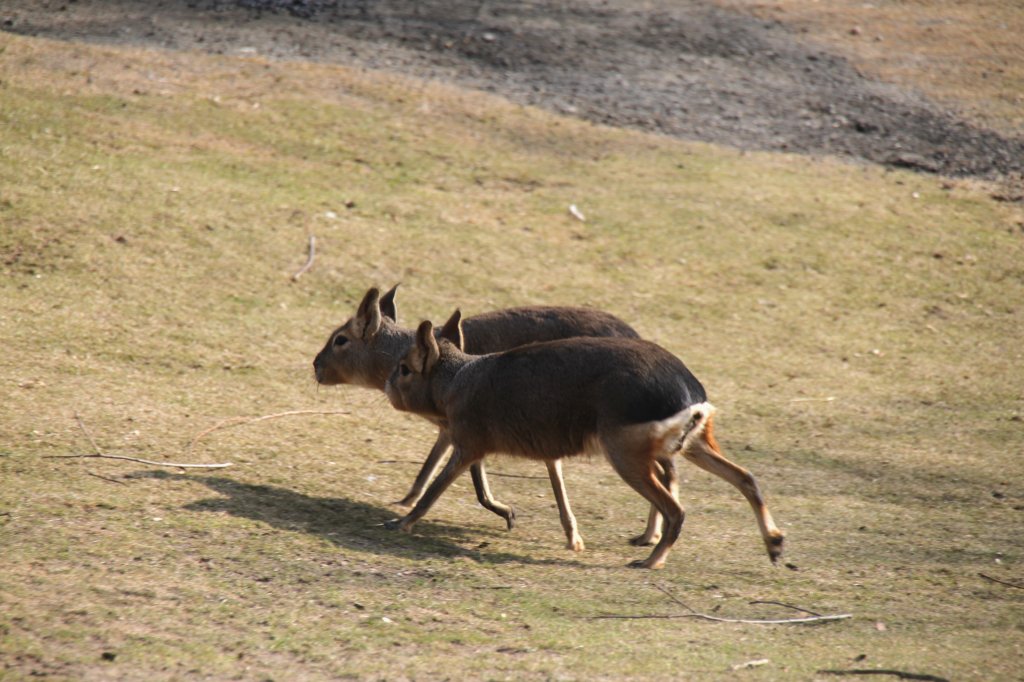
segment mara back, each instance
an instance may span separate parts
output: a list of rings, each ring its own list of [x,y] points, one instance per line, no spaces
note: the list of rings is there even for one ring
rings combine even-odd
[[[465,318],[462,323],[466,354],[481,355],[504,351],[532,343],[579,337],[602,337],[639,338],[639,334],[625,322],[606,312],[587,308],[548,306],[512,308],[489,312]]]
[[[445,411],[454,441],[479,451],[500,452],[547,459],[573,455],[592,449],[593,439],[614,428],[666,419],[689,406],[706,401],[705,388],[677,357],[654,343],[639,339],[601,338],[576,338],[534,344],[470,360],[458,370],[445,392]]]

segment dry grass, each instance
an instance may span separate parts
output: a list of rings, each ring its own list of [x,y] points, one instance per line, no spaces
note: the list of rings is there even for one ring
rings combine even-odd
[[[1021,591],[978,576],[1021,582],[1021,508],[1023,213],[978,185],[790,156],[747,154],[597,127],[447,88],[317,66],[77,46],[0,35],[0,260],[2,268],[0,451],[0,676],[78,679],[674,678],[733,678],[732,665],[766,657],[771,662],[741,674],[756,679],[811,679],[823,668],[897,668],[958,679],[1007,679],[1019,674]],[[520,526],[511,533],[475,504],[466,481],[447,495],[412,537],[388,533],[377,525],[391,516],[433,434],[425,424],[387,409],[383,397],[357,390],[315,391],[308,364],[331,327],[347,316],[366,287],[401,281],[400,314],[406,322],[523,303],[590,303],[617,313],[688,361],[721,410],[721,444],[757,474],[790,541],[791,570],[771,568],[739,494],[701,472],[685,469],[683,499],[690,513],[682,540],[661,573],[629,571],[623,565],[645,553],[624,543],[642,524],[645,506],[601,461],[570,462],[566,478],[589,550],[567,553],[545,480],[494,477],[495,492],[518,507]],[[750,617],[779,614],[746,602],[766,598],[856,618],[820,627],[762,627],[675,620],[589,620],[590,615],[678,613],[653,583],[665,586],[699,611]],[[92,450],[73,417],[77,411],[108,453],[235,463],[228,471],[183,473],[121,462],[46,458]],[[343,409],[351,415],[282,419],[216,432],[188,453],[191,437],[222,419],[297,409]],[[294,284],[310,232],[318,236],[319,254],[313,269]],[[543,474],[531,464],[499,459],[491,467],[498,473]],[[581,224],[565,210],[572,202],[589,217]]]

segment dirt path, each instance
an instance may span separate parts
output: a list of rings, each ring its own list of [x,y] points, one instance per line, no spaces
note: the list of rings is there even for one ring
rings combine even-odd
[[[495,0],[171,0],[158,3],[137,0],[7,1],[0,9],[0,24],[5,30],[30,35],[232,53],[256,53],[274,58],[331,61],[449,81],[610,125],[627,126],[742,148],[836,155],[951,175],[994,177],[1024,172],[1024,136],[1007,137],[971,124],[913,91],[864,78],[848,61],[814,47],[782,23],[697,0],[567,0],[563,2]]]

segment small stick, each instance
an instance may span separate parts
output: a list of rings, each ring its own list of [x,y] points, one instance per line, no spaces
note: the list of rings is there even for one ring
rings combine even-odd
[[[163,462],[158,462],[137,458],[115,455],[110,455],[103,453],[78,413],[76,412],[74,416],[82,431],[83,431],[95,450],[95,454],[83,455],[59,455],[47,456],[44,458],[99,458],[123,460],[158,466],[168,466],[178,468],[222,468],[231,466],[231,463],[215,464],[186,464]],[[87,472],[94,476],[91,472]]]
[[[165,466],[175,468],[205,468],[209,469],[230,467],[231,463],[202,464],[163,462],[155,461],[139,458],[124,456],[97,453],[95,454],[55,455],[46,456],[43,458],[98,458],[128,461],[157,466]]]
[[[544,476],[510,474],[491,471],[487,471],[488,475],[491,476],[522,479],[541,480],[549,480],[549,478]]]
[[[822,616],[822,614],[778,601],[762,600],[755,600],[748,603],[751,605],[766,604],[771,605],[775,605],[801,612],[814,616]]]
[[[307,261],[303,267],[291,277],[292,281],[296,281],[306,272],[312,267],[315,256],[315,235],[309,235],[308,257]]]
[[[825,615],[814,615],[807,617],[783,619],[738,619],[724,618],[703,614],[697,612],[666,589],[660,585],[651,582],[651,585],[667,596],[674,602],[691,613],[686,614],[661,616],[599,616],[593,618],[619,618],[623,619],[636,618],[697,618],[717,622],[752,624],[772,624],[805,623],[841,620],[851,618],[853,614]],[[789,605],[785,606],[809,613],[811,612]]]
[[[1024,589],[1024,585],[1017,584],[998,579],[985,574],[979,572],[978,575],[983,578],[997,583],[1012,587],[1019,589]]]
[[[842,675],[886,675],[895,676],[901,679],[914,680],[918,680],[928,682],[950,682],[945,678],[929,674],[916,673],[887,669],[849,669],[845,670],[837,669],[825,669],[816,671],[819,674]]]
[[[111,478],[94,473],[95,472],[86,471],[87,474],[110,482],[122,485],[127,485],[127,483],[123,481]]]
[[[816,398],[812,397],[804,398],[794,398],[789,401],[793,403],[804,402],[831,402],[837,399],[833,396],[827,396],[829,397]]]
[[[75,411],[74,416],[79,426],[90,442],[94,450],[97,455],[102,455],[102,452],[81,418],[79,414]]]
[[[673,619],[696,618],[715,622],[745,624],[765,625],[774,624],[799,624],[842,620],[851,618],[853,614],[844,614],[786,619],[743,619],[721,618],[699,613],[684,614],[654,615],[649,614],[643,615],[603,615],[588,617],[592,620],[607,619]]]
[[[255,417],[237,417],[224,420],[201,432],[193,438],[188,447],[191,452],[197,442],[207,435],[217,430],[234,426],[245,425],[267,420],[289,416],[304,415],[321,415],[350,414],[351,412],[347,410],[327,410],[323,411],[315,410],[295,410]]]

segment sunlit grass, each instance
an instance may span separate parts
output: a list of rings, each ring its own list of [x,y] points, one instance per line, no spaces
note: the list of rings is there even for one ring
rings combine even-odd
[[[89,677],[458,678],[727,677],[733,665],[767,657],[771,662],[742,674],[767,679],[808,679],[821,668],[880,667],[983,680],[1016,674],[1020,593],[977,576],[1019,579],[1022,382],[1020,339],[1024,279],[1020,207],[991,200],[981,185],[799,157],[750,154],[596,127],[453,89],[330,67],[73,46],[1,35],[0,76],[0,266],[3,270],[0,373],[6,394],[0,408],[0,652],[12,673]],[[467,481],[459,481],[410,537],[382,530],[434,436],[429,425],[390,410],[383,396],[356,389],[316,389],[308,365],[330,329],[349,315],[366,287],[398,283],[402,322],[527,303],[586,303],[615,312],[686,360],[721,410],[720,436],[727,453],[757,475],[790,542],[791,569],[771,569],[741,496],[722,482],[684,466],[687,526],[664,572],[629,572],[623,565],[646,552],[625,543],[643,524],[645,505],[598,459],[566,464],[569,490],[588,549],[578,556],[566,551],[546,480],[493,476],[495,494],[517,506],[520,524],[512,533],[476,504]],[[735,616],[780,615],[746,602],[765,598],[856,618],[828,626],[770,628],[674,620],[591,620],[600,614],[666,615],[681,611],[651,584],[663,585],[697,610]],[[45,458],[93,451],[75,413],[107,453],[235,464],[227,470],[181,473],[122,462]],[[302,409],[343,409],[351,414],[286,418],[213,432],[190,451],[192,437],[226,418]],[[543,477],[536,464],[498,458],[493,472]],[[311,233],[318,237],[315,267],[294,283]]]

